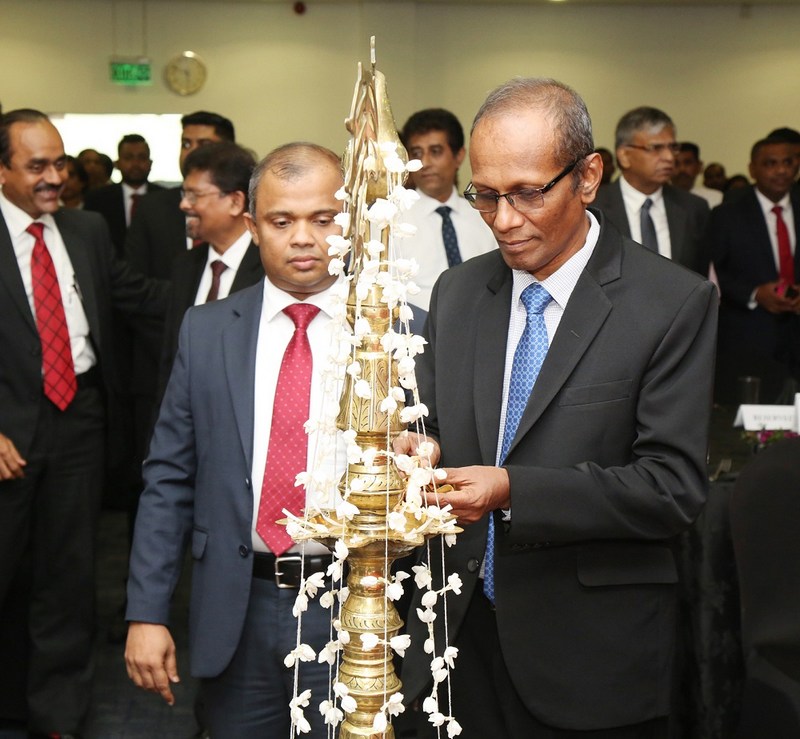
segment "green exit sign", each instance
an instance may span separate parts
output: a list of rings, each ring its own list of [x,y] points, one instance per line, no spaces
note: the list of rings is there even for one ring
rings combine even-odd
[[[128,60],[121,60],[117,59],[110,62],[110,78],[112,83],[130,86],[148,85],[152,83],[150,60],[146,59]]]

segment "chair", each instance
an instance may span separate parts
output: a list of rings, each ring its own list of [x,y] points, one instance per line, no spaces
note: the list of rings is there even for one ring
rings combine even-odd
[[[730,521],[740,587],[742,624],[742,640],[746,670],[746,677],[737,739],[797,739],[800,735],[800,439],[789,439],[774,443],[762,451],[745,466],[736,482],[730,504]]]

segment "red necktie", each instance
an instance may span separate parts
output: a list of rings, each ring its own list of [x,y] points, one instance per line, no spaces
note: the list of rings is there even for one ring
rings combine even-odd
[[[211,262],[210,266],[212,273],[212,282],[205,302],[209,302],[217,300],[219,292],[221,274],[227,269],[227,265],[221,260],[215,260]]]
[[[306,330],[311,321],[319,311],[318,307],[310,304],[297,303],[283,309],[295,324],[295,331],[286,348],[281,365],[276,388],[267,458],[255,530],[277,557],[294,544],[283,527],[274,522],[284,517],[281,510],[285,508],[298,515],[305,504],[303,486],[295,486],[295,476],[306,468],[308,439],[303,426],[308,419],[311,387],[312,356]]]
[[[795,281],[793,257],[792,255],[788,229],[782,217],[782,206],[777,205],[772,208],[772,212],[776,214],[777,235],[779,259],[779,277],[781,281],[787,285],[794,285]]]
[[[61,411],[65,410],[72,401],[77,391],[77,383],[72,356],[70,338],[61,293],[52,259],[43,238],[44,223],[34,222],[25,230],[34,236],[35,242],[31,259],[31,268],[33,295],[37,326],[41,340],[44,389],[45,394]]]

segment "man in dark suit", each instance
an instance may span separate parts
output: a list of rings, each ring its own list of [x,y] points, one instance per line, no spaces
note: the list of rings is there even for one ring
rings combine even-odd
[[[473,123],[470,150],[474,190],[466,194],[494,232],[500,249],[445,272],[434,289],[425,335],[429,344],[417,363],[420,397],[430,410],[425,428],[437,443],[451,490],[438,499],[451,506],[465,530],[445,553],[446,572],[460,574],[464,592],[448,600],[448,634],[459,651],[451,677],[453,712],[468,736],[520,738],[599,736],[619,738],[667,736],[676,618],[676,568],[670,540],[690,525],[705,501],[707,428],[709,422],[717,299],[712,284],[622,236],[600,211],[588,210],[601,180],[602,164],[594,150],[588,111],[575,92],[552,80],[516,79],[491,92]],[[430,681],[430,656],[421,650],[428,627],[411,624],[413,651],[407,651],[402,673],[406,700],[415,700]],[[411,434],[396,445],[399,451],[413,451],[421,437]],[[439,712],[448,713],[445,690],[439,689]],[[543,300],[526,308],[530,293]],[[440,651],[444,624],[437,618]]]
[[[789,379],[800,380],[800,296],[797,283],[800,279],[800,258],[797,247],[797,230],[800,226],[800,197],[793,186],[798,170],[798,162],[791,143],[778,139],[767,138],[756,143],[751,150],[750,172],[756,186],[746,188],[739,199],[724,203],[712,212],[709,232],[715,269],[718,276],[721,294],[716,398],[719,402],[733,404],[738,402],[736,383],[739,376],[755,376],[761,378],[761,402],[770,403],[777,402]],[[793,403],[793,392],[781,401]]]
[[[616,157],[621,176],[613,183],[599,190],[595,203],[622,234],[706,277],[709,270],[710,256],[705,237],[709,208],[703,199],[672,186],[669,182],[674,173],[676,155],[679,150],[674,123],[664,112],[654,108],[640,107],[626,113],[616,127]]]
[[[330,275],[327,236],[342,233],[333,220],[342,207],[333,195],[343,185],[339,159],[329,150],[310,144],[290,144],[273,151],[253,172],[248,222],[252,238],[258,245],[267,279],[226,298],[188,309],[181,328],[178,351],[144,468],[145,484],[136,525],[128,589],[129,630],[126,651],[127,671],[136,684],[174,702],[170,684],[178,681],[174,643],[167,627],[169,604],[189,540],[193,556],[190,653],[192,674],[200,678],[208,727],[215,738],[289,736],[293,674],[283,667],[283,659],[295,646],[297,624],[292,615],[302,555],[305,576],[324,571],[331,558],[323,546],[312,542],[283,554],[289,543],[272,542],[274,517],[258,515],[269,499],[296,510],[290,499],[296,467],[288,463],[280,476],[270,466],[287,459],[289,449],[277,450],[287,436],[299,435],[300,464],[307,464],[316,443],[304,434],[301,421],[291,428],[279,429],[284,402],[294,403],[305,420],[308,408],[300,407],[304,392],[309,392],[311,403],[320,403],[338,278]],[[306,335],[311,356],[308,381],[298,382],[299,371],[287,370],[295,384],[290,393],[279,393],[285,348]],[[317,647],[329,640],[330,614],[314,603],[303,616],[303,641]],[[327,695],[328,666],[304,662],[299,673],[300,691],[313,687],[315,697]],[[327,736],[319,711],[307,711],[316,738]],[[306,327],[293,323],[299,312],[311,320]],[[205,198],[222,197],[209,191]],[[276,486],[282,476],[287,485]]]
[[[107,227],[100,215],[58,208],[60,192],[67,176],[66,157],[60,134],[43,113],[26,109],[8,112],[0,122],[0,327],[0,533],[0,643],[16,638],[14,659],[4,648],[0,693],[0,719],[16,719],[35,736],[77,734],[88,708],[91,691],[94,614],[94,546],[104,466],[106,432],[113,435],[113,402],[118,389],[110,359],[112,337],[111,306],[130,314],[164,314],[167,286],[148,283],[115,258]]]
[[[84,209],[99,212],[106,220],[119,258],[125,257],[125,238],[133,216],[141,199],[149,193],[160,191],[164,188],[156,184],[149,183],[148,179],[152,166],[149,147],[145,139],[139,134],[127,134],[118,143],[118,158],[115,165],[122,175],[121,183],[109,185],[91,190],[86,194]]]
[[[197,149],[186,158],[183,168],[185,175],[181,208],[193,232],[204,244],[181,254],[175,259],[171,276],[172,294],[166,319],[160,364],[159,401],[166,386],[178,346],[178,335],[183,316],[189,307],[224,298],[232,293],[255,284],[263,279],[264,273],[257,245],[252,241],[245,219],[249,204],[248,185],[255,163],[252,153],[233,143],[220,141]]]

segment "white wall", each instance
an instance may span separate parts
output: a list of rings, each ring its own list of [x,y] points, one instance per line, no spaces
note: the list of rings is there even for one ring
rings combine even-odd
[[[221,112],[235,121],[239,141],[263,154],[276,145],[294,139],[311,139],[341,151],[347,136],[341,123],[348,113],[358,61],[368,62],[368,36],[377,35],[378,67],[385,73],[398,126],[417,108],[438,105],[452,109],[466,126],[488,90],[513,75],[551,75],[573,85],[585,98],[594,119],[596,144],[612,146],[614,124],[622,112],[643,103],[663,108],[677,121],[679,137],[699,142],[705,161],[721,160],[730,171],[745,171],[750,144],[773,128],[785,125],[800,128],[800,6],[753,7],[746,15],[737,7],[522,6],[488,2],[482,5],[418,5],[413,2],[317,4],[309,0],[306,15],[294,15],[291,3],[147,2],[145,35],[141,0],[0,0],[0,100],[6,110],[23,106],[54,112],[113,113],[183,113],[202,108]],[[184,49],[194,50],[209,63],[209,79],[203,91],[185,99],[169,93],[160,78],[166,59]],[[144,88],[122,88],[109,83],[107,63],[111,54],[136,55],[145,50],[153,62],[155,84]]]

